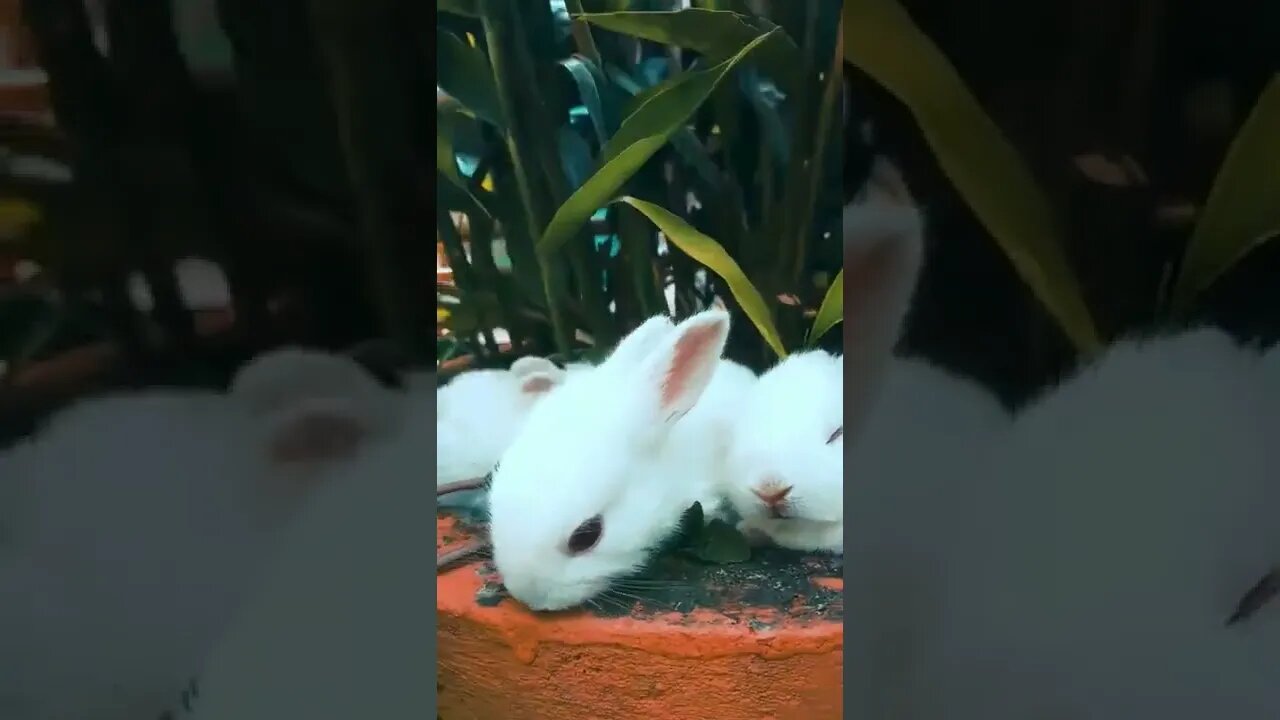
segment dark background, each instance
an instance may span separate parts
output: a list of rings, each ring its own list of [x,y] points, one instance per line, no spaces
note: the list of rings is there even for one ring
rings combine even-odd
[[[915,21],[951,61],[980,102],[1030,165],[1066,228],[1071,258],[1097,323],[1106,337],[1155,330],[1154,301],[1165,266],[1181,255],[1191,224],[1169,225],[1154,220],[1156,207],[1204,200],[1228,144],[1267,81],[1280,67],[1280,3],[1265,0],[1112,2],[1105,0],[977,1],[960,3],[904,0]],[[855,68],[845,66],[852,97],[852,121],[846,131],[846,195],[851,197],[865,178],[872,153],[884,153],[898,163],[926,214],[930,232],[927,261],[903,348],[978,378],[1014,405],[1073,366],[1074,353],[1064,337],[1014,273],[1010,264],[945,180],[907,110]],[[1280,247],[1273,242],[1254,252],[1201,297],[1196,320],[1217,323],[1242,339],[1269,344],[1280,338]],[[1084,153],[1134,157],[1151,182],[1145,187],[1113,187],[1090,181],[1071,160]],[[863,141],[858,128],[869,120],[874,130],[870,143]]]

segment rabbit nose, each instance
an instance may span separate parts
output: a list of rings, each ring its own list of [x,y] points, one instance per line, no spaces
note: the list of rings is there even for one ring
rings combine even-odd
[[[780,488],[777,484],[768,484],[751,490],[767,507],[773,508],[782,504],[791,490],[793,486],[788,486]]]

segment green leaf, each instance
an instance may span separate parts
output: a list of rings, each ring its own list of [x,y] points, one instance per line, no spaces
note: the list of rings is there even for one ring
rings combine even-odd
[[[679,156],[697,173],[700,180],[712,188],[717,188],[722,184],[720,170],[714,163],[702,143],[690,128],[684,126],[671,135],[670,141]],[[671,80],[646,88],[625,72],[615,67],[610,67],[610,75],[617,88],[632,96],[629,102],[637,108],[646,102],[651,92],[660,92],[670,84]]]
[[[681,518],[675,534],[683,543],[692,540],[698,536],[702,529],[704,524],[704,512],[700,502],[695,502],[692,506],[685,511]]]
[[[483,52],[450,32],[438,28],[437,33],[437,85],[478,117],[504,131],[506,126],[497,94],[492,68]]]
[[[604,93],[610,88],[603,73],[595,63],[580,55],[575,55],[559,62],[570,74],[578,88],[580,98],[586,109],[596,134],[600,147],[604,148],[615,126],[614,103],[606,103]]]
[[[473,119],[456,100],[451,98],[437,104],[437,172],[469,198],[478,208],[490,218],[494,217],[493,210],[489,208],[483,191],[479,190],[473,191],[469,182],[464,178],[459,170],[455,142],[463,125]]]
[[[1280,232],[1280,198],[1276,195],[1280,184],[1280,90],[1280,75],[1275,75],[1264,90],[1230,146],[1190,238],[1172,294],[1172,305],[1175,312],[1185,312],[1195,297],[1258,245]]]
[[[694,542],[693,553],[698,559],[712,564],[730,564],[748,561],[751,556],[751,548],[746,538],[732,525],[716,517],[702,528]]]
[[[1066,259],[1062,239],[1049,202],[1022,159],[978,103],[943,53],[917,28],[906,11],[894,0],[846,0],[844,7],[844,58],[867,74],[910,109],[945,174],[1012,263],[1016,270],[1079,350],[1090,353],[1100,348],[1100,339],[1073,272]]]
[[[478,18],[480,15],[477,5],[476,0],[437,0],[437,8],[439,11],[446,12],[467,17]]]
[[[675,245],[697,262],[705,266],[725,281],[731,293],[766,341],[779,357],[786,357],[786,352],[765,300],[731,256],[713,239],[690,226],[681,218],[659,206],[633,197],[624,197],[619,200],[630,205],[642,213],[662,231],[669,241]]]
[[[655,555],[665,555],[675,552],[690,552],[695,549],[704,525],[704,514],[700,503],[695,503],[682,513],[681,518],[675,530],[661,541],[655,548]]]
[[[582,226],[599,208],[607,205],[620,188],[686,123],[736,65],[778,30],[754,40],[730,59],[704,71],[684,73],[677,82],[645,103],[626,119],[601,153],[601,167],[557,210],[537,243],[539,254],[551,255],[577,233]]]
[[[798,80],[803,58],[800,50],[789,36],[766,18],[719,10],[690,8],[676,11],[635,11],[579,15],[580,19],[607,30],[651,41],[693,50],[716,62],[732,55],[761,37],[775,30],[780,30],[759,53],[760,66],[783,87],[793,88]]]
[[[815,318],[806,344],[811,344],[816,342],[829,330],[843,320],[843,269],[836,276],[825,295]]]

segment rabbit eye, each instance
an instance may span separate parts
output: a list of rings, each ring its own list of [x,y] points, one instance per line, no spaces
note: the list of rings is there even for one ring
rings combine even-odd
[[[597,515],[580,524],[569,537],[567,547],[570,554],[577,555],[586,552],[597,544],[602,534],[603,526],[602,516]]]
[[[826,442],[828,445],[833,443],[838,439],[842,438],[843,434],[843,426],[840,426],[833,432]]]

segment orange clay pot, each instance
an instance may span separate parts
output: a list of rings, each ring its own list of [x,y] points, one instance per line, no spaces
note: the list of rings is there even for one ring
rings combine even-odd
[[[537,615],[497,592],[497,579],[487,563],[475,562],[437,575],[438,704],[440,720],[633,720],[637,718],[740,720],[832,720],[842,717],[843,602],[840,560],[771,550],[758,550],[747,564],[697,566],[679,561],[684,575],[654,574],[677,583],[629,605],[600,602],[601,609]],[[464,516],[440,515],[437,525],[437,549],[457,547],[475,536]]]

